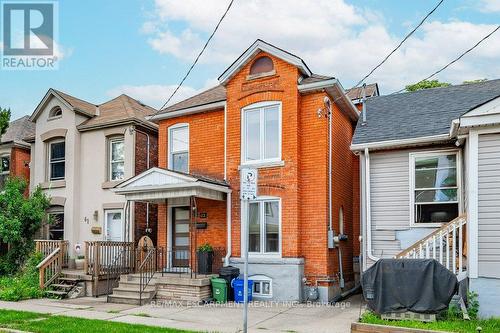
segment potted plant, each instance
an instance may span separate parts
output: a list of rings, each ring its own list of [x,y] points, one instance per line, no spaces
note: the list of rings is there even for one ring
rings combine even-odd
[[[213,247],[208,243],[206,243],[198,247],[197,252],[198,269],[198,273],[203,274],[208,274],[212,273],[212,266],[214,254]]]
[[[75,268],[78,270],[83,270],[84,268],[85,257],[83,255],[79,255],[75,260]]]

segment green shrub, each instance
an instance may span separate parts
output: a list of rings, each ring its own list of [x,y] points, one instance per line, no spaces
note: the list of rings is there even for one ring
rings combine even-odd
[[[25,264],[18,274],[10,277],[4,277],[0,278],[0,299],[7,301],[17,301],[25,299],[39,298],[43,296],[43,291],[39,287],[39,271],[36,267],[43,259],[43,255],[40,253],[32,253],[27,259]]]
[[[469,315],[471,319],[477,319],[479,308],[478,294],[475,292],[468,292],[467,309]]]

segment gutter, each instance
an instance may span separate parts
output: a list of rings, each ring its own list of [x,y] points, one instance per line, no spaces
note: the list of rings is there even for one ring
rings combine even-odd
[[[418,145],[442,141],[447,141],[451,140],[450,134],[441,134],[437,135],[424,137],[406,139],[402,139],[383,141],[369,143],[355,144],[351,144],[350,151],[363,151],[366,149],[374,150],[374,149],[397,148],[403,146],[414,145]]]
[[[182,109],[174,111],[169,112],[161,113],[147,117],[146,116],[146,120],[151,121],[155,121],[173,118],[181,116],[209,111],[211,111],[222,108],[226,105],[226,99],[221,101],[215,102],[197,106]]]

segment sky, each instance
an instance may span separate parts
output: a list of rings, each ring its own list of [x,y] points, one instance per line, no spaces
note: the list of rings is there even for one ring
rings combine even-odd
[[[12,110],[12,120],[32,113],[49,88],[55,88],[98,105],[123,93],[157,108],[162,105],[182,78],[228,5],[229,0],[59,0],[59,40],[56,40],[60,57],[58,71],[0,71],[0,106]],[[217,84],[219,75],[249,46],[259,38],[295,54],[303,59],[314,73],[335,76],[346,89],[353,86],[391,51],[412,28],[437,4],[438,0],[236,0],[214,38],[173,102],[181,100]],[[378,70],[368,79],[367,83],[378,82],[382,94],[390,93],[420,80],[449,62],[495,28],[500,22],[500,0],[446,0],[420,29]],[[437,76],[439,80],[458,84],[465,80],[500,78],[500,31],[462,60]]]

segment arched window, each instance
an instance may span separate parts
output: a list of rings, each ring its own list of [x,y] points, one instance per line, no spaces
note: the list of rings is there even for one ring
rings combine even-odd
[[[56,118],[62,116],[62,109],[58,106],[56,106],[51,109],[49,114],[49,118]]]
[[[341,206],[339,210],[339,234],[344,234],[344,217],[343,206]]]
[[[266,73],[268,73],[274,70],[274,65],[272,59],[266,56],[264,56],[259,58],[254,61],[250,68],[250,75],[256,75]]]

